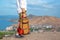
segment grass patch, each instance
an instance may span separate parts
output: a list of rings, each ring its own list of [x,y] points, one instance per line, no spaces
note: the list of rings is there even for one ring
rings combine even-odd
[[[51,31],[53,29],[51,28],[45,28],[46,31]]]
[[[5,34],[3,33],[5,32],[0,32],[0,39],[2,39]]]
[[[1,39],[6,35],[12,35],[16,32],[14,31],[0,31],[0,39]]]

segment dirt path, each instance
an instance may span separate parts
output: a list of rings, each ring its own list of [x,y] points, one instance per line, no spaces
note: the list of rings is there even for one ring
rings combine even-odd
[[[60,40],[60,32],[44,32],[40,33],[32,33],[28,35],[25,35],[24,38],[15,38],[14,36],[10,37],[5,37],[1,40]]]

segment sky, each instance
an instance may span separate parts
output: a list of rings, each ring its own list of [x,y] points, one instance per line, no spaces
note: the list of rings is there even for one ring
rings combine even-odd
[[[46,15],[49,16],[55,16],[60,17],[60,0],[27,0],[27,14],[30,14],[42,16]],[[0,15],[18,15],[17,11],[17,7],[16,0],[0,0]]]

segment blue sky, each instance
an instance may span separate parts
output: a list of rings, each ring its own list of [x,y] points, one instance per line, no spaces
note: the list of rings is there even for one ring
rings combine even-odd
[[[42,16],[40,15],[44,16],[42,15],[55,16],[60,17],[60,0],[27,0],[28,5],[27,5],[28,7],[27,14],[29,14],[39,15]],[[17,10],[16,0],[0,0],[0,15],[18,15]]]

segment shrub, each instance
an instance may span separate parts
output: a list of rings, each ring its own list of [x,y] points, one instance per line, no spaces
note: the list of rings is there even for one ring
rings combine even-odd
[[[0,39],[2,39],[5,34],[2,32],[0,32]]]
[[[33,28],[30,28],[30,31],[33,32]]]

